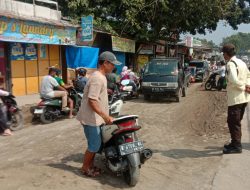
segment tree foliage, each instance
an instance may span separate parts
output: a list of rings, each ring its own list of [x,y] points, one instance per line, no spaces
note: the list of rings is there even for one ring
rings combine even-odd
[[[248,4],[250,0],[246,1],[242,0],[114,0],[57,0],[64,16],[69,16],[74,21],[79,23],[81,16],[93,15],[95,20],[95,26],[100,27],[113,33],[119,35],[127,35],[137,39],[151,40],[168,38],[173,31],[179,34],[189,32],[192,34],[200,33],[205,34],[207,30],[212,31],[216,29],[219,20],[226,20],[232,27],[236,29],[239,23],[249,23],[249,9]]]
[[[231,43],[235,45],[238,55],[239,54],[247,52],[249,49],[250,51],[250,33],[237,33],[237,34],[229,36],[229,37],[223,39],[223,41],[221,45],[225,44],[226,43]]]

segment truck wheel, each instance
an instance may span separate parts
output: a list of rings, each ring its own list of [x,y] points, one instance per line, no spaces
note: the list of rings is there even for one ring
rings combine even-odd
[[[151,96],[147,94],[144,94],[144,100],[150,100]]]

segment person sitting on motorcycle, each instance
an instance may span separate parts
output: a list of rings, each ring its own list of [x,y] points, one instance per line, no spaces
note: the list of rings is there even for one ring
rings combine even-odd
[[[107,81],[107,85],[108,89],[112,89],[110,90],[115,91],[117,88],[117,84],[119,83],[120,79],[120,77],[116,74],[117,70],[117,68],[115,67],[112,72],[113,73],[110,73],[106,75]]]
[[[9,136],[13,135],[8,125],[7,124],[7,118],[6,107],[4,105],[0,104],[0,134],[3,136]],[[8,96],[11,94],[8,92],[0,89],[0,96]]]
[[[221,65],[218,69],[214,71],[214,73],[218,73],[220,75],[220,79],[219,77],[217,84],[217,88],[218,90],[222,90],[225,78],[226,70],[226,65],[225,61],[221,61],[220,64]]]
[[[87,70],[83,68],[80,68],[78,71],[78,76],[76,81],[75,82],[76,90],[80,92],[83,92],[88,80],[88,78],[86,76]]]
[[[129,77],[130,83],[129,83],[133,88],[133,92],[136,92],[137,94],[137,85],[136,85],[138,78],[135,74],[134,72],[130,71],[129,73]]]
[[[62,99],[62,111],[68,111],[69,109],[67,106],[67,97],[68,93],[67,92],[64,88],[59,85],[55,78],[57,69],[53,67],[52,67],[50,68],[49,69],[49,73],[47,76],[43,77],[41,84],[40,94],[42,98],[52,98],[61,97]],[[56,89],[58,90],[53,90]]]
[[[129,74],[128,67],[126,66],[124,66],[121,73],[121,80],[124,80],[129,79]]]
[[[73,85],[69,85],[65,84],[61,76],[61,70],[59,69],[56,70],[56,75],[54,77],[58,83],[61,87],[68,91],[71,88],[73,88]],[[69,118],[73,118],[73,110],[74,104],[73,100],[69,97],[68,96],[69,111]]]

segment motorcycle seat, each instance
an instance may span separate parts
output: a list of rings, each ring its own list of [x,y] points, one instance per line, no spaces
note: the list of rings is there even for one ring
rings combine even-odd
[[[61,97],[51,98],[43,97],[39,97],[43,100],[48,100],[46,101],[50,100],[61,99]]]
[[[113,122],[114,124],[118,124],[127,120],[136,119],[138,118],[138,115],[121,115],[119,116],[115,118],[114,118]]]

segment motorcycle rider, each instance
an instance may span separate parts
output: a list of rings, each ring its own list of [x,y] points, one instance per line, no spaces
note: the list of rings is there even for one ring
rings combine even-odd
[[[214,73],[218,73],[220,75],[220,79],[219,77],[217,84],[217,88],[219,91],[222,90],[224,81],[225,80],[226,70],[226,64],[224,60],[223,60],[221,61],[220,62],[220,66],[216,71],[215,69]]]
[[[78,76],[76,81],[75,82],[76,90],[80,92],[83,92],[85,87],[88,80],[88,78],[86,76],[87,70],[83,68],[81,68],[76,72],[78,72]]]
[[[79,120],[83,126],[85,135],[88,143],[88,147],[85,153],[81,170],[83,174],[90,177],[94,177],[100,175],[100,169],[94,167],[94,159],[95,155],[99,150],[101,145],[101,141],[100,126],[104,124],[112,124],[113,118],[109,114],[108,98],[107,89],[107,80],[105,76],[109,73],[111,73],[115,66],[120,64],[113,53],[107,51],[100,54],[99,59],[99,66],[98,70],[93,73],[90,77],[84,90],[84,94],[79,111],[77,115],[77,120]]]
[[[59,85],[55,78],[54,78],[56,75],[57,68],[53,67],[51,67],[50,66],[48,75],[44,77],[41,83],[41,87],[40,92],[41,97],[46,98],[50,98],[61,97],[62,99],[62,111],[68,111],[69,109],[67,106],[67,97],[68,93],[67,93],[66,89],[65,89]],[[56,89],[58,90],[53,90]]]
[[[7,118],[6,107],[4,105],[0,104],[0,134],[3,136],[9,136],[13,135],[13,134],[9,128],[9,126],[7,124]],[[11,94],[8,92],[0,89],[0,96],[8,96]]]
[[[56,69],[56,75],[54,77],[60,86],[64,88],[66,91],[70,89],[71,88],[73,88],[73,85],[69,85],[65,84],[61,76],[61,71],[60,69]],[[73,110],[74,104],[73,100],[69,97],[68,96],[69,110],[69,119],[73,118]]]
[[[108,89],[112,89],[110,90],[115,91],[118,83],[119,83],[120,79],[120,77],[116,74],[117,70],[117,68],[115,67],[112,72],[113,73],[110,73],[106,75],[107,81],[107,85]]]

